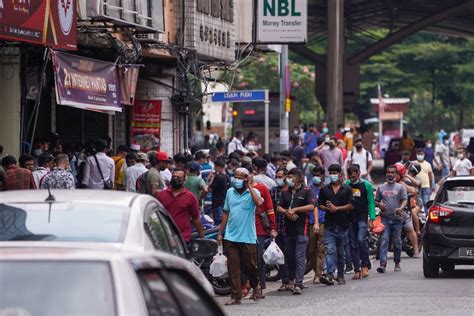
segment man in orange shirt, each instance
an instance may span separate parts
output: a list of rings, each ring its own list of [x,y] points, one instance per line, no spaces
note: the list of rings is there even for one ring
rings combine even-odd
[[[4,169],[5,178],[1,189],[5,191],[10,190],[19,190],[36,189],[35,182],[31,171],[27,169],[17,166],[17,160],[12,156],[7,156],[2,159],[2,166]]]
[[[403,132],[403,137],[400,143],[401,151],[408,151],[411,153],[415,147],[415,143],[413,139],[410,137],[406,131]]]

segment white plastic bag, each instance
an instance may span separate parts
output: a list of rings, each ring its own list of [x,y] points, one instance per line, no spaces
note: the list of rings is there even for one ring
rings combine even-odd
[[[283,253],[274,240],[272,240],[272,241],[266,250],[263,255],[264,262],[269,265],[281,265],[285,263],[285,259]]]
[[[228,271],[227,263],[227,259],[226,257],[223,253],[223,247],[219,245],[218,249],[218,253],[213,257],[213,260],[210,266],[210,270],[209,271],[212,276],[218,278],[223,278],[227,277]]]

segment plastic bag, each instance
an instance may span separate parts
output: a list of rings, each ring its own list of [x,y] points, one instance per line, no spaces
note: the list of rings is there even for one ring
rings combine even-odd
[[[377,234],[381,234],[383,231],[385,227],[380,216],[377,216],[375,220],[373,222],[373,227],[372,231]]]
[[[274,240],[272,240],[272,241],[266,250],[263,255],[264,262],[269,265],[281,265],[285,263],[284,255],[283,253]]]
[[[227,277],[228,271],[227,263],[227,259],[225,255],[223,253],[223,247],[219,245],[218,249],[218,253],[213,257],[213,260],[210,266],[209,272],[213,277],[218,278],[223,278]]]

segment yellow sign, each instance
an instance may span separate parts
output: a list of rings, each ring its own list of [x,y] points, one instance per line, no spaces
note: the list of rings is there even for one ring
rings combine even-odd
[[[286,112],[290,112],[291,108],[291,102],[290,98],[286,98]]]

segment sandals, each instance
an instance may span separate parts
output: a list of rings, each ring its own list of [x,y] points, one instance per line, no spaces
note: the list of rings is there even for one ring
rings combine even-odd
[[[289,291],[291,290],[291,287],[290,286],[286,284],[282,284],[278,290],[276,291],[280,292]]]
[[[240,305],[241,303],[241,301],[239,300],[234,299],[230,299],[230,300],[224,303],[224,305]]]
[[[254,300],[255,301],[259,301],[257,300],[264,299],[265,297],[265,296],[260,288],[255,288],[257,289],[254,289],[252,294],[250,298]]]

